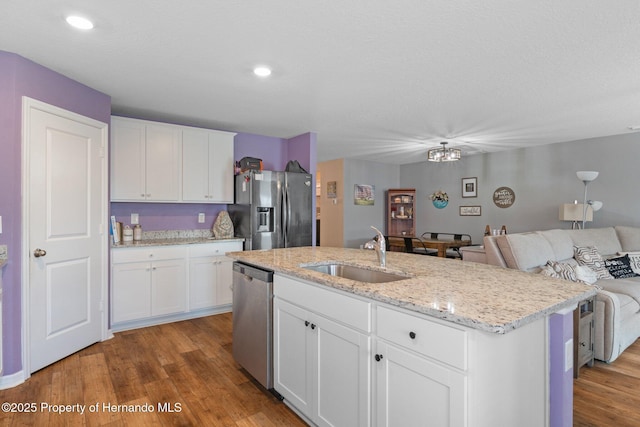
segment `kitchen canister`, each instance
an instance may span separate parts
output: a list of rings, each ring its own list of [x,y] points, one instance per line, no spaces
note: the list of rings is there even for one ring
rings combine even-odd
[[[133,231],[133,239],[134,241],[138,241],[142,240],[142,228],[140,224],[138,224],[134,226]]]
[[[123,242],[132,242],[133,240],[133,231],[129,225],[125,225],[123,231]]]

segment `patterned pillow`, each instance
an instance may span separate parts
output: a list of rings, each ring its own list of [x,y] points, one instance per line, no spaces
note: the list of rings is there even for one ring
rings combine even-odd
[[[625,255],[620,257],[605,260],[605,265],[607,269],[612,276],[617,279],[623,278],[634,277],[638,276],[638,274],[634,272],[630,265],[629,255]]]
[[[630,265],[633,271],[640,275],[640,252],[618,252],[618,255],[629,255]]]
[[[588,267],[597,274],[598,279],[613,279],[606,267],[603,260],[596,247],[592,246],[582,247],[574,246],[574,257],[579,265],[584,265]]]
[[[562,263],[549,260],[545,266],[549,267],[554,271],[557,276],[554,276],[559,278],[576,282],[578,281],[574,268],[570,265],[566,263]]]
[[[539,273],[545,276],[551,277],[554,278],[559,278],[559,276],[555,271],[551,265],[548,264],[553,261],[548,261],[541,269]]]

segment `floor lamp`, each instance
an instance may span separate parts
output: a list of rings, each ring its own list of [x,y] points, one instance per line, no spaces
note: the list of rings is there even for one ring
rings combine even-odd
[[[587,207],[587,188],[588,184],[597,178],[599,172],[595,171],[579,171],[575,174],[577,174],[578,179],[584,183],[584,197],[583,208],[582,225],[582,229],[586,228],[585,227],[585,223]]]

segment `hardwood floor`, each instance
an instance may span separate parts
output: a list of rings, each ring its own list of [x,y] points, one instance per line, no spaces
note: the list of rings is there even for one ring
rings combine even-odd
[[[578,379],[574,381],[574,426],[613,426],[617,427],[630,426],[640,426],[640,339],[626,350],[611,365],[596,361],[592,368],[586,367],[581,368]]]
[[[304,422],[245,373],[234,361],[231,352],[231,313],[118,333],[113,339],[94,345],[37,372],[25,384],[0,392],[0,401],[21,404],[36,403],[36,411],[31,413],[0,412],[0,426],[157,426],[306,426]],[[579,379],[574,381],[574,426],[640,426],[640,339],[610,365],[597,361],[593,368],[582,367]],[[60,405],[85,405],[84,413],[77,412],[61,414],[42,408],[41,404]],[[117,405],[139,405],[136,412],[125,412],[123,407]],[[90,413],[91,405],[97,405],[98,410]],[[150,406],[154,412],[140,412]],[[158,405],[167,405],[162,412]]]
[[[0,412],[0,426],[145,426],[305,426],[301,419],[252,379],[234,361],[231,352],[231,313],[117,333],[114,338],[87,348],[33,374],[27,382],[11,389],[0,391],[0,402],[25,403],[36,403],[36,411],[32,413],[12,413]],[[75,413],[59,414],[42,408],[41,404],[60,405],[85,405],[84,414],[78,414],[78,406]],[[116,405],[139,405],[133,414]],[[97,411],[90,412],[91,406],[97,404]],[[153,412],[141,412],[150,406]]]

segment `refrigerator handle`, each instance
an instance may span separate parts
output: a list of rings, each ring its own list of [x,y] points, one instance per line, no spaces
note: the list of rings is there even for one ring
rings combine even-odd
[[[285,184],[282,193],[282,206],[281,204],[282,209],[281,222],[282,220],[281,226],[283,238],[283,247],[287,247],[288,220],[289,208],[288,194],[286,185]]]

